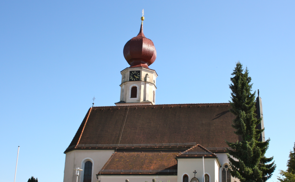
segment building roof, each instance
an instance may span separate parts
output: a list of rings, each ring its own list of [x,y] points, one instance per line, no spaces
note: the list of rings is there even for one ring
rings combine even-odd
[[[183,152],[178,155],[177,154],[177,158],[203,158],[201,157],[208,158],[217,158],[217,156],[213,153],[204,147],[199,144],[196,145],[187,150]]]
[[[213,152],[220,151],[224,151],[227,146],[226,141],[235,142],[239,139],[231,125],[235,116],[229,112],[230,107],[230,103],[217,103],[215,104],[179,104],[157,105],[123,106],[97,107],[93,107],[89,109],[84,119],[71,143],[65,152],[77,149],[115,149],[127,147],[135,149],[136,148],[175,148],[175,146],[186,146],[186,150],[197,143],[207,148]]]
[[[134,152],[115,152],[106,163],[98,174],[103,175],[124,175],[128,174],[147,175],[177,175],[177,163],[176,156],[180,152],[155,152],[151,151],[147,152]]]

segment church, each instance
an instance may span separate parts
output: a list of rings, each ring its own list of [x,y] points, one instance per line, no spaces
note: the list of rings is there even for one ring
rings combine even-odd
[[[65,152],[66,156],[64,172],[64,182],[72,182],[76,181],[83,182],[201,182],[238,182],[239,180],[232,177],[228,171],[229,163],[226,151],[228,146],[226,141],[233,142],[239,140],[232,127],[232,123],[235,117],[230,111],[230,103],[182,104],[170,104],[156,105],[156,80],[158,76],[157,72],[149,67],[156,59],[157,53],[152,40],[146,38],[143,32],[143,22],[144,18],[142,15],[139,34],[128,41],[125,45],[123,51],[126,60],[130,66],[121,71],[122,78],[120,84],[120,100],[114,106],[96,107],[92,106],[87,112],[79,128]],[[257,117],[263,117],[261,99],[258,94],[256,102]],[[263,134],[260,140],[265,140]],[[263,120],[260,127],[263,128]]]

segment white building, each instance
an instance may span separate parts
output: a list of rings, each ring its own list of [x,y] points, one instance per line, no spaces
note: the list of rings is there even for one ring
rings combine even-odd
[[[144,36],[142,24],[138,35],[127,42],[124,48],[124,56],[130,66],[122,71],[120,100],[115,106],[97,107],[91,107],[88,111],[77,132],[69,146],[65,151],[66,157],[64,175],[64,182],[71,182],[76,181],[75,169],[79,167],[84,170],[79,175],[79,182],[127,182],[186,182],[190,181],[223,182],[233,182],[238,180],[231,177],[227,170],[229,166],[226,150],[228,146],[225,141],[234,142],[239,139],[231,125],[235,116],[229,111],[230,103],[200,104],[175,104],[159,105],[155,104],[157,72],[149,67],[156,59],[156,50],[152,41]],[[258,116],[262,116],[261,98],[257,98],[258,108]]]

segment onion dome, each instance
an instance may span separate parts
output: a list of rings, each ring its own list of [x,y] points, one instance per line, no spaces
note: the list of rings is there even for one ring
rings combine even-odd
[[[146,68],[154,62],[156,58],[156,51],[155,47],[153,43],[150,39],[146,38],[144,34],[143,33],[143,23],[141,23],[140,31],[139,34],[131,39],[125,44],[123,52],[126,60],[129,63],[130,67],[146,67]],[[142,20],[143,22],[143,17]]]

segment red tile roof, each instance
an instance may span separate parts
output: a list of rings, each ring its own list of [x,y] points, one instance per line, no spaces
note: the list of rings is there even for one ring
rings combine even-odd
[[[132,149],[139,148],[172,149],[179,148],[186,149],[198,143],[212,151],[211,147],[223,152],[227,146],[225,141],[234,142],[238,140],[238,136],[234,134],[234,130],[231,125],[234,118],[233,114],[229,112],[230,107],[230,103],[217,103],[215,104],[181,104],[159,105],[123,106],[101,107],[94,107],[90,108],[76,134],[71,143],[65,152],[77,149],[109,149],[128,148]]]
[[[115,152],[101,170],[98,174],[101,175],[115,175],[134,174],[141,175],[139,174],[145,175],[149,174],[166,175],[177,175],[177,163],[176,156],[180,152],[154,152]]]
[[[204,147],[199,144],[196,145],[187,150],[183,152],[178,155],[177,154],[177,158],[203,158],[201,157],[208,158],[217,158],[217,156],[213,153]]]

